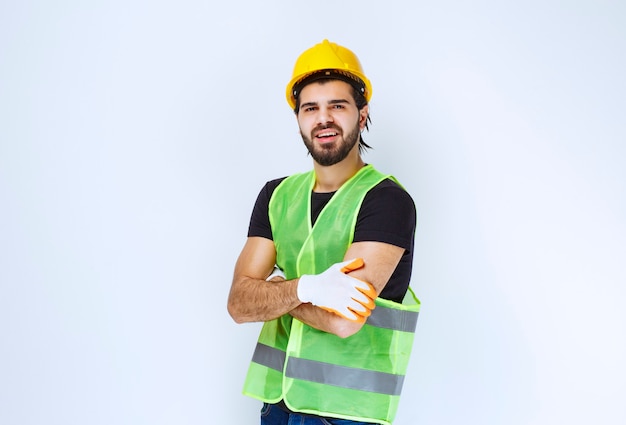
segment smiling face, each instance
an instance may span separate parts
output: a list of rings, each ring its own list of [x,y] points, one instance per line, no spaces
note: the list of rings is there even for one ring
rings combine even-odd
[[[360,138],[360,133],[365,126],[368,109],[367,104],[359,111],[353,98],[351,86],[347,82],[336,80],[320,80],[304,87],[299,96],[300,107],[297,116],[298,123],[302,138],[314,161],[323,166],[330,166],[340,162],[353,152],[358,155],[357,144]]]

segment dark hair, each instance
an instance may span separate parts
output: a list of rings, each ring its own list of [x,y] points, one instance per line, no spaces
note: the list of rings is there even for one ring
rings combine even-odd
[[[356,84],[352,84],[352,82],[342,78],[334,78],[318,78],[311,81],[312,82],[317,82],[321,84],[330,81],[341,81],[348,82],[352,90],[353,99],[358,110],[362,110],[368,103],[361,89]],[[300,107],[300,93],[302,89],[306,84],[295,84],[300,87],[296,90],[294,90],[295,98],[295,103],[294,112],[298,114]],[[361,133],[360,135],[359,140],[359,152],[363,153],[368,149],[374,149],[364,141]],[[369,132],[369,123],[372,123],[369,112],[365,124],[365,129]]]

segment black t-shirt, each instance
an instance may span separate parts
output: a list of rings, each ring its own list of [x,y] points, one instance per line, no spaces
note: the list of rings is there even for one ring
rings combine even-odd
[[[373,241],[386,243],[403,248],[405,251],[396,269],[381,293],[379,297],[398,302],[402,302],[410,281],[412,269],[414,238],[416,223],[416,210],[412,199],[407,192],[390,179],[385,179],[366,194],[358,214],[353,242]],[[284,178],[268,181],[258,195],[251,217],[248,233],[248,237],[257,236],[273,240],[268,211],[269,201],[274,190]],[[323,208],[336,192],[324,193],[311,192],[311,217],[313,224]]]

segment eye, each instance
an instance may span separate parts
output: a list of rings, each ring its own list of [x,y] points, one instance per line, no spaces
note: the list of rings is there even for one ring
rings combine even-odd
[[[316,108],[315,106],[308,106],[310,107],[306,107],[302,110],[305,112],[311,112],[317,109]]]
[[[344,106],[340,104],[337,104],[333,105],[334,109],[344,109]]]

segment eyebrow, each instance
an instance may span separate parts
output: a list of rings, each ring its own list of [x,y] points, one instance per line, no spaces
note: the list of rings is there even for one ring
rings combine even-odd
[[[330,105],[339,104],[350,104],[350,102],[346,99],[334,99],[327,102],[329,103],[326,103]],[[302,104],[301,103],[300,107],[303,108],[314,106],[318,106],[318,102],[307,102]]]
[[[346,99],[335,99],[337,100],[332,100],[327,103],[329,104],[349,104],[350,102]]]

